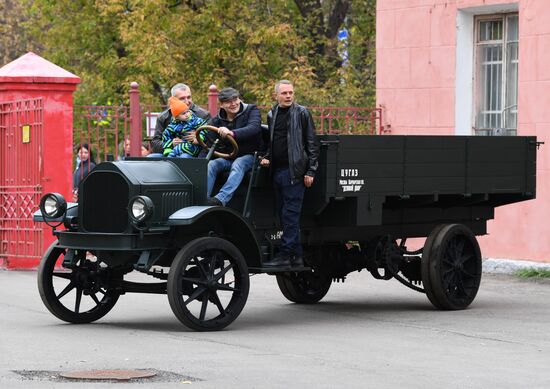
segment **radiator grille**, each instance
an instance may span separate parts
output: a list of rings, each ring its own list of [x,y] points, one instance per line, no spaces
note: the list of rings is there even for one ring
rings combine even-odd
[[[91,232],[96,232],[117,233],[124,232],[128,226],[128,220],[127,207],[129,199],[129,186],[127,182],[120,174],[109,172],[96,172],[90,174],[83,183],[83,188],[82,207],[83,211],[82,218],[82,224],[85,230]]]

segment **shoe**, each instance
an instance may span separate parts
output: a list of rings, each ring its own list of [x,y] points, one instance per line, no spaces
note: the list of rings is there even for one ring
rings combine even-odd
[[[279,252],[274,256],[272,260],[264,263],[264,267],[288,267],[292,264],[290,263],[291,259],[291,256],[287,253],[283,251]]]
[[[302,255],[294,255],[291,259],[291,263],[292,267],[304,267],[304,264]]]
[[[212,198],[208,198],[207,203],[208,205],[213,206],[224,206],[224,205],[219,199],[215,197],[210,197]]]

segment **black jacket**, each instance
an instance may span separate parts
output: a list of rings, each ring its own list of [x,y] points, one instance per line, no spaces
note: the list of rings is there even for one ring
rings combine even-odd
[[[296,182],[303,179],[304,175],[314,177],[318,167],[318,157],[319,151],[315,134],[315,128],[311,114],[306,108],[294,102],[289,109],[289,125],[287,137],[289,166],[292,183]],[[274,129],[278,108],[278,104],[272,108],[267,117],[268,125],[268,133],[264,134],[264,138],[268,143],[268,150],[264,158],[270,159],[273,140]]]
[[[261,119],[260,112],[256,105],[241,103],[241,109],[232,122],[227,119],[227,115],[224,109],[220,109],[218,115],[210,120],[209,124],[216,127],[226,127],[234,132],[234,137],[239,147],[238,157],[248,154],[252,154],[260,148],[261,144]]]
[[[96,165],[95,163],[89,160],[85,161],[81,161],[78,166],[76,170],[73,173],[73,190],[78,190],[80,182],[88,175],[90,171],[94,169]]]
[[[154,153],[163,153],[162,138],[163,132],[170,123],[172,119],[172,115],[169,108],[158,115],[155,127],[155,132],[154,136],[151,141],[152,151]],[[199,117],[207,121],[211,118],[209,112],[205,110],[193,103],[190,108],[191,111],[195,113]]]

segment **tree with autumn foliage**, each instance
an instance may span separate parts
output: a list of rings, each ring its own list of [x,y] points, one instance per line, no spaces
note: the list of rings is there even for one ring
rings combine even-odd
[[[24,25],[27,20],[27,16],[24,4],[17,0],[2,0],[0,3],[0,67],[14,60],[30,51],[37,51],[38,45],[31,37]]]
[[[229,1],[187,0],[25,0],[26,31],[41,49],[38,54],[80,76],[82,81],[75,96],[77,104],[112,101],[126,102],[129,82],[139,81],[143,102],[164,103],[171,85],[177,82],[187,82],[195,92],[195,99],[203,102],[209,85],[232,86],[240,90],[247,101],[271,104],[274,81],[284,78],[294,81],[301,103],[308,104],[366,106],[374,103],[375,0],[277,0],[269,2],[260,0]],[[349,34],[346,41],[338,41],[338,32],[345,28]]]

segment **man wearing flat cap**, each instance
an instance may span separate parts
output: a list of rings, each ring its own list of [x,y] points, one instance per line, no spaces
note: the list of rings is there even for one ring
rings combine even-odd
[[[242,103],[238,90],[232,88],[225,88],[220,91],[218,97],[220,108],[217,116],[211,119],[210,124],[219,128],[219,136],[223,139],[229,135],[233,137],[239,146],[238,155],[233,159],[218,158],[210,161],[208,165],[208,182],[207,193],[209,205],[225,206],[230,201],[243,178],[252,168],[254,161],[254,152],[259,149],[261,141],[261,122],[260,111],[255,105]],[[215,181],[218,175],[225,171],[229,171],[229,176],[220,190],[215,196],[211,197]]]

